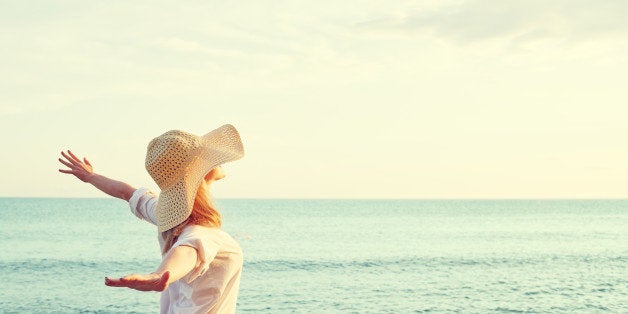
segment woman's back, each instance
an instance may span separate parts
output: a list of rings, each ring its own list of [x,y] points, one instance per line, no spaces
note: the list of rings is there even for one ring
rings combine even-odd
[[[189,246],[195,248],[198,253],[197,265],[189,274],[177,281],[170,284],[161,296],[161,308],[163,313],[229,313],[234,312],[239,288],[243,259],[242,251],[239,245],[229,234],[218,228],[212,228],[195,225],[186,227],[178,238],[173,247],[182,246]]]

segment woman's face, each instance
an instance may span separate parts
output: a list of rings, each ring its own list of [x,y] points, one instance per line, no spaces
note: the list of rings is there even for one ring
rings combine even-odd
[[[205,181],[216,181],[221,179],[225,177],[226,175],[224,172],[223,168],[220,166],[217,167],[213,169],[205,175]]]

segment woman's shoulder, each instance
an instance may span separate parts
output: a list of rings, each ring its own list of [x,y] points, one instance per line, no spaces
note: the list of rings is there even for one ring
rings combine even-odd
[[[196,225],[192,224],[192,225],[185,226],[181,233],[181,235],[187,234],[206,233],[217,233],[216,229],[220,229],[219,228],[203,226],[201,225]]]
[[[223,237],[227,237],[231,238],[231,236],[220,228],[218,227],[211,227],[199,225],[187,225],[182,231],[181,236],[206,236]]]
[[[221,248],[223,248],[219,250],[234,251],[239,251],[239,245],[235,239],[230,235],[224,231],[220,228],[214,227],[210,227],[198,225],[189,225],[184,228],[179,238],[181,240],[185,239],[188,240],[198,239],[202,242],[211,243]]]

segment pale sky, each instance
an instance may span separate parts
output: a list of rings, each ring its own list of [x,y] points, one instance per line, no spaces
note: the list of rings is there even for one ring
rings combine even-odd
[[[201,135],[227,122],[240,129],[247,156],[226,166],[227,178],[215,185],[213,196],[220,198],[628,198],[628,1],[500,1],[143,1],[0,1],[0,174],[0,196],[89,197],[103,196],[96,189],[57,172],[59,151],[69,148],[91,160],[97,172],[138,186],[156,188],[143,166],[148,141],[169,129],[180,129]]]

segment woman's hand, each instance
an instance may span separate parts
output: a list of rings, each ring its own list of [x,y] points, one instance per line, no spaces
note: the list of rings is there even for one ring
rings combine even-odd
[[[68,149],[67,154],[62,151],[61,154],[65,159],[59,158],[58,160],[70,169],[59,169],[59,172],[70,174],[72,174],[82,181],[85,182],[89,182],[89,178],[94,174],[93,168],[90,162],[85,158],[82,161],[77,157]]]
[[[58,160],[70,169],[59,169],[59,172],[73,175],[82,181],[94,185],[95,187],[109,195],[128,201],[136,189],[128,184],[124,182],[111,179],[99,174],[95,173],[91,164],[85,157],[82,161],[69,150],[65,154],[62,150],[61,155],[66,159],[59,158]]]
[[[113,287],[125,287],[141,291],[163,291],[167,288],[170,275],[171,274],[167,271],[162,274],[155,273],[147,274],[134,274],[130,275],[117,279],[111,279],[105,276],[105,285]]]

